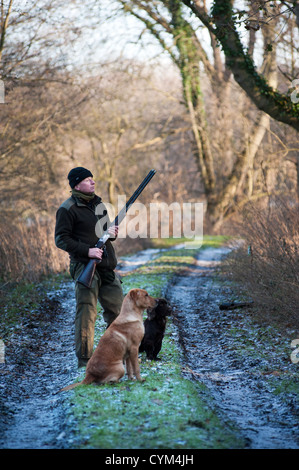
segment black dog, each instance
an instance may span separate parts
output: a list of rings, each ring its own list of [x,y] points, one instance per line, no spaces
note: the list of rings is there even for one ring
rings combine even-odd
[[[158,360],[157,356],[161,349],[167,321],[166,316],[169,316],[171,313],[171,308],[165,299],[161,298],[158,302],[157,306],[152,309],[147,309],[147,318],[144,322],[145,334],[139,348],[139,352],[146,352],[147,359],[154,360]]]

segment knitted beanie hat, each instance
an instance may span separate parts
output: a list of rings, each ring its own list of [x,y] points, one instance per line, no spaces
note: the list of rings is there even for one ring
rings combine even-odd
[[[72,189],[77,185],[83,180],[86,178],[91,177],[93,177],[92,173],[87,169],[82,167],[76,167],[69,171],[68,178],[70,186]]]

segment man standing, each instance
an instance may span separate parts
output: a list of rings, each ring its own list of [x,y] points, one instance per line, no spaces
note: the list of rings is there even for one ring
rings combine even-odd
[[[109,232],[114,238],[107,241],[103,249],[95,248],[96,244],[101,235],[98,228],[100,223],[103,232],[107,230],[108,213],[101,199],[94,193],[95,185],[92,174],[87,168],[77,167],[69,171],[68,178],[72,194],[59,208],[56,215],[55,242],[57,247],[69,253],[70,259],[70,273],[75,282],[90,258],[102,260],[97,266],[91,288],[88,288],[77,282],[75,283],[76,303],[75,334],[75,344],[79,367],[85,366],[93,351],[94,329],[97,313],[97,299],[103,308],[103,316],[108,326],[116,318],[120,311],[123,299],[122,287],[119,279],[114,272],[117,262],[116,256],[111,241],[115,240],[118,232],[118,227],[109,227]]]

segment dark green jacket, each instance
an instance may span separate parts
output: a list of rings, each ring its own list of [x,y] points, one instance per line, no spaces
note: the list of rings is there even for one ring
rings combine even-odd
[[[96,196],[92,202],[88,203],[72,195],[70,198],[63,202],[56,214],[55,243],[57,247],[69,253],[71,262],[82,262],[86,264],[89,260],[88,255],[88,249],[94,247],[101,235],[107,228],[107,221],[109,222],[107,211],[100,197]],[[97,268],[115,269],[117,262],[116,256],[111,242],[109,239],[106,243],[106,252]]]

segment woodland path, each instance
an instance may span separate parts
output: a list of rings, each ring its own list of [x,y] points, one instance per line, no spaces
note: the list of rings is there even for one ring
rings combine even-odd
[[[275,357],[272,352],[259,358],[250,356],[241,358],[236,352],[230,331],[244,321],[244,311],[219,312],[219,303],[226,301],[228,293],[222,291],[215,279],[215,270],[227,249],[208,248],[199,252],[196,266],[175,277],[167,291],[168,299],[174,307],[174,318],[178,331],[184,359],[183,369],[187,377],[205,384],[222,419],[232,421],[239,429],[249,448],[286,449],[299,448],[298,405],[292,396],[286,396],[284,401],[271,392],[266,376],[260,372],[261,368],[294,369],[299,364],[290,364],[288,358]],[[35,318],[30,320],[11,336],[6,348],[6,363],[0,365],[0,449],[54,449],[66,448],[65,425],[65,395],[55,393],[63,384],[72,382],[77,376],[77,363],[73,350],[74,327],[73,323],[74,301],[74,285],[67,281],[60,289],[49,293],[46,299],[36,312]],[[136,267],[157,254],[155,250],[150,252],[143,252],[135,257]],[[255,347],[263,348],[261,339]],[[128,270],[128,264],[122,268]]]

